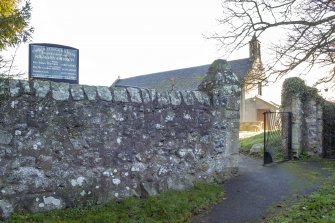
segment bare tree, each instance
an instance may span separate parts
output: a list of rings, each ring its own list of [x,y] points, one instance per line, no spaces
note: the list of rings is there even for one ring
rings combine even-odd
[[[326,77],[319,78],[319,83],[335,80],[335,0],[226,0],[222,3],[223,9],[223,17],[218,19],[220,26],[224,29],[207,38],[218,40],[224,49],[229,53],[246,45],[253,35],[260,39],[266,33],[271,32],[274,37],[279,34],[284,36],[280,42],[273,42],[271,49],[274,51],[272,61],[265,65],[266,71],[271,74],[275,74],[277,78],[282,76],[295,69],[300,65],[304,65],[309,69],[316,66],[325,68],[329,72]]]

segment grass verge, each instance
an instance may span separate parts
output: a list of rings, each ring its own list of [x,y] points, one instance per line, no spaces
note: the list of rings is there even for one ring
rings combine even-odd
[[[325,161],[327,167],[332,173],[330,177],[326,181],[322,187],[317,191],[311,194],[298,199],[294,201],[291,201],[287,204],[282,206],[282,209],[277,215],[268,217],[264,222],[271,223],[278,223],[276,222],[285,223],[301,223],[305,222],[314,223],[328,223],[335,222],[335,161]]]
[[[271,152],[272,158],[274,162],[284,160],[286,156],[286,152],[282,149],[283,145],[282,144],[282,138],[281,133],[277,130],[275,131],[268,131],[267,134],[267,139],[268,137],[267,144],[268,152]],[[250,152],[251,147],[255,144],[259,144],[264,145],[264,134],[263,132],[256,135],[242,139],[239,140],[240,146],[240,152],[243,154],[256,158],[263,158],[264,154],[263,149],[259,152],[255,152],[251,153]]]
[[[264,133],[261,133],[256,135],[242,139],[239,140],[240,146],[240,152],[246,155],[249,155],[250,150],[253,145],[256,144],[263,144],[264,142]],[[259,154],[253,154],[252,156],[259,158],[262,157],[263,154],[261,153]]]
[[[53,211],[44,213],[28,214],[13,214],[11,218],[7,222],[13,222],[17,223],[24,222],[28,222],[32,223],[37,222],[45,222],[50,223],[55,222],[62,223],[69,222],[73,223],[86,222],[99,222],[103,223],[118,222],[136,223],[165,222],[186,222],[193,214],[197,213],[201,210],[208,208],[222,200],[224,194],[222,185],[198,183],[191,189],[184,191],[166,191],[157,196],[152,196],[147,199],[131,198],[127,198],[119,202],[111,202],[106,204],[78,209],[69,209]]]

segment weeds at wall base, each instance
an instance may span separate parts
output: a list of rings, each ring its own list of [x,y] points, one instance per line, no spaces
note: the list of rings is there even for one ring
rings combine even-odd
[[[185,191],[167,191],[157,196],[152,196],[146,199],[132,198],[127,198],[119,202],[110,202],[106,204],[77,209],[67,209],[43,213],[29,214],[14,214],[7,222],[19,223],[22,222],[102,222],[141,222],[145,223],[156,222],[186,222],[193,215],[204,209],[208,209],[208,208],[222,200],[224,194],[222,185],[216,184],[197,183],[193,188]]]

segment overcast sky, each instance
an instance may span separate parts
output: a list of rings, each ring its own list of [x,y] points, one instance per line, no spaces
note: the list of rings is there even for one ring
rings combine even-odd
[[[82,84],[110,86],[119,76],[123,78],[163,71],[202,65],[211,63],[216,59],[221,58],[230,60],[248,57],[248,47],[234,53],[229,58],[225,58],[217,43],[212,40],[207,40],[202,36],[221,31],[216,21],[222,14],[221,0],[171,0],[167,1],[153,0],[96,0],[92,1],[86,0],[30,0],[33,6],[31,25],[35,28],[32,43],[47,43],[65,45],[79,49],[79,83]],[[28,73],[28,44],[19,46],[16,62],[18,69]],[[261,39],[263,62],[267,60],[267,40],[272,40],[279,35],[271,33]],[[280,103],[280,90],[275,94],[271,92],[266,94],[274,101]],[[282,82],[277,82],[272,90],[280,89]],[[318,75],[314,75],[316,80]]]
[[[80,71],[79,78],[81,84],[110,85],[118,76],[122,78],[162,71],[208,64],[218,58],[222,58],[223,53],[218,51],[218,47],[216,42],[204,39],[203,34],[209,35],[218,29],[216,19],[219,18],[222,10],[220,0],[205,1],[201,0],[171,0],[167,1],[151,0],[124,0],[120,1],[112,0],[97,0],[93,1],[83,0],[31,0],[33,9],[31,23],[35,30],[32,43],[50,43],[70,46],[79,49],[80,55]],[[19,50],[17,62],[22,70],[27,71],[28,67],[28,45],[22,45]],[[248,48],[233,55],[228,59],[244,58],[248,56]]]

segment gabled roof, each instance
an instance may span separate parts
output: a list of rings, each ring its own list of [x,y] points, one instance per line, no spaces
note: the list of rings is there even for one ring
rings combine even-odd
[[[278,110],[280,107],[280,105],[272,101],[268,101],[263,98],[262,96],[258,95],[257,94],[254,98],[257,100],[259,100],[263,102],[264,103],[270,104],[269,105],[277,108]]]
[[[127,86],[143,88],[155,89],[159,91],[163,91],[172,90],[172,85],[174,82],[174,90],[196,90],[203,79],[205,77],[209,67],[210,67],[210,64],[205,65],[187,68],[168,71],[155,73],[144,75],[123,79],[119,79],[113,86]],[[228,61],[232,69],[233,73],[242,81],[251,66],[251,62],[249,58],[243,59]]]

